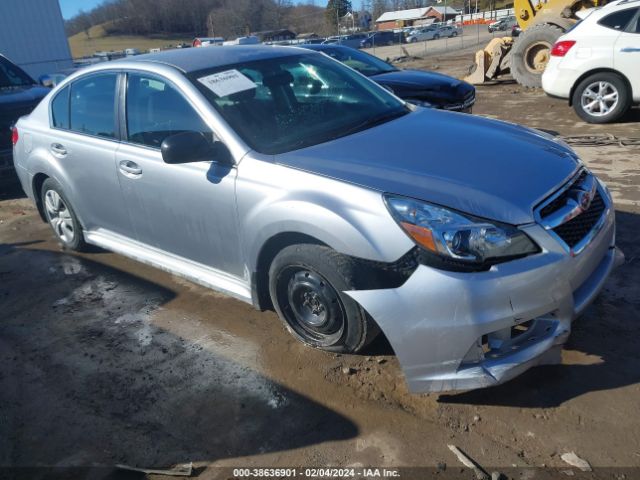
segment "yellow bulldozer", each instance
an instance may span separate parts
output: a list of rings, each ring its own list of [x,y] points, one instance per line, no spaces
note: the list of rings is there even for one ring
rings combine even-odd
[[[604,5],[607,0],[514,0],[515,17],[522,32],[517,38],[508,37],[494,38],[484,49],[477,52],[475,69],[465,80],[476,85],[495,80],[500,76],[509,72],[516,81],[525,87],[540,87],[542,74],[549,59],[551,47],[563,33],[578,21],[577,12],[584,9]]]

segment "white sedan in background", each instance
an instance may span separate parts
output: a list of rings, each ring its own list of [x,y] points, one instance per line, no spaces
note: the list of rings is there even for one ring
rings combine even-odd
[[[640,104],[640,0],[620,0],[590,11],[585,18],[558,40],[552,49],[550,59],[542,78],[542,86],[546,93],[551,96],[567,99],[581,118],[590,123],[604,123],[613,122],[621,118],[633,104]]]

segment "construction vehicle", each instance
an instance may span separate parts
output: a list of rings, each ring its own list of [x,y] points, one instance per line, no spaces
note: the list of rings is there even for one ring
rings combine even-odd
[[[522,32],[517,38],[506,37],[493,39],[484,49],[476,53],[476,68],[465,80],[476,85],[495,80],[500,76],[509,72],[518,83],[527,87],[540,87],[542,74],[549,59],[551,47],[563,33],[578,21],[577,11],[605,4],[608,0],[514,0],[515,17]]]

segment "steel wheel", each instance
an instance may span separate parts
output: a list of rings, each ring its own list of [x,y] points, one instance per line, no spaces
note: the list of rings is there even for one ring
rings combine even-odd
[[[597,117],[608,115],[613,110],[617,107],[619,99],[619,93],[616,87],[612,84],[606,81],[598,81],[590,84],[584,89],[581,95],[581,107],[590,115]]]
[[[292,266],[281,272],[277,284],[278,303],[282,306],[285,319],[289,325],[298,335],[311,340],[319,346],[331,346],[343,336],[345,322],[345,315],[338,294],[328,282],[318,273],[308,268],[297,266]]]
[[[45,193],[45,209],[47,218],[57,236],[66,244],[71,244],[75,238],[76,232],[75,224],[68,207],[60,195],[54,190],[47,190]]]

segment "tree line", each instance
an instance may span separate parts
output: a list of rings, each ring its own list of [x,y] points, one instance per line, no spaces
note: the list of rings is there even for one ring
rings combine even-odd
[[[65,22],[66,34],[70,36],[80,32],[88,32],[93,25],[103,25],[108,34],[145,35],[145,36],[164,35],[216,36],[228,38],[245,35],[251,32],[280,29],[290,29],[297,33],[314,32],[320,34],[325,34],[335,32],[335,26],[327,25],[324,13],[327,8],[318,6],[311,0],[306,4],[295,4],[290,0],[108,0],[89,11],[82,11]]]
[[[143,35],[168,35],[217,36],[228,38],[266,30],[289,29],[297,33],[307,33],[314,32],[321,35],[335,34],[337,30],[337,20],[352,10],[352,2],[348,0],[331,0],[325,1],[309,0],[305,3],[295,3],[291,0],[107,0],[90,11],[82,11],[64,23],[68,37],[80,32],[88,32],[92,26],[102,24],[108,34]],[[361,8],[369,12],[374,20],[387,11],[423,7],[435,4],[437,0],[363,0]],[[448,4],[460,3],[466,0],[450,0]],[[483,3],[489,0],[479,0]]]

